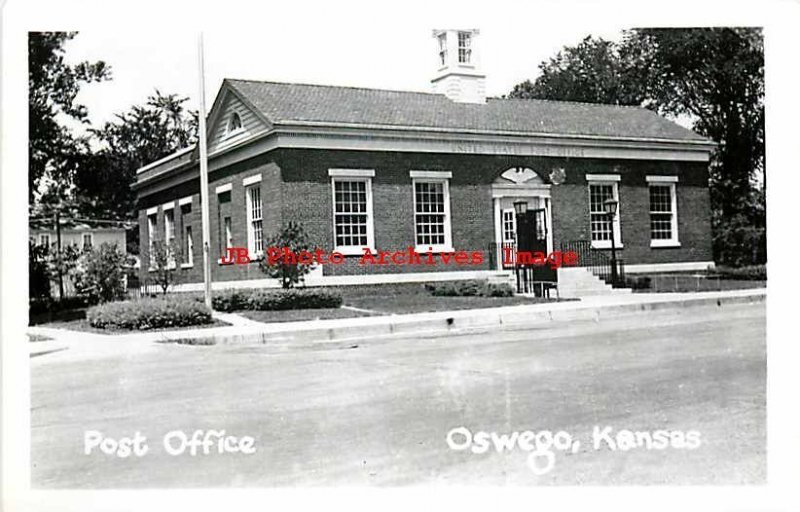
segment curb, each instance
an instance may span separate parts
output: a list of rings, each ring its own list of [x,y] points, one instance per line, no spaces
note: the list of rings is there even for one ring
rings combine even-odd
[[[362,342],[390,338],[394,339],[412,336],[434,336],[489,332],[499,330],[512,330],[537,326],[555,322],[592,320],[597,321],[631,315],[646,311],[659,311],[689,307],[721,307],[725,305],[759,303],[766,301],[766,294],[762,292],[744,295],[709,297],[694,297],[676,300],[668,299],[656,301],[602,305],[588,305],[581,307],[532,311],[530,306],[516,306],[501,308],[432,313],[426,318],[421,318],[417,315],[404,315],[377,317],[386,321],[342,326],[310,326],[306,328],[276,326],[266,331],[263,326],[251,327],[241,327],[234,332],[209,335],[203,333],[181,334],[180,332],[166,333],[161,342],[183,342],[190,340],[198,344],[257,345],[272,345],[276,348],[294,349],[314,347],[337,348],[358,341]]]

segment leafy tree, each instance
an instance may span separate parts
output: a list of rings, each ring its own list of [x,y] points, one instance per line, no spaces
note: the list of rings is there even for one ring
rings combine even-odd
[[[29,256],[28,260],[29,266],[29,296],[32,298],[44,298],[49,299],[51,296],[51,279],[50,270],[48,264],[48,247],[30,242],[29,243]]]
[[[132,220],[136,218],[135,195],[130,186],[135,182],[137,169],[171,154],[194,143],[197,135],[197,112],[187,110],[184,103],[189,99],[173,94],[165,95],[156,90],[143,105],[137,105],[125,112],[116,115],[116,119],[90,132],[97,138],[100,149],[83,159],[75,177],[76,191],[83,201],[84,207],[97,215]]]
[[[620,44],[586,37],[578,46],[565,48],[555,57],[540,65],[541,74],[533,83],[529,81],[516,86],[508,96],[645,106],[673,118],[684,117],[693,121],[693,130],[719,143],[710,164],[710,184],[713,215],[715,258],[718,262],[732,264],[765,262],[766,258],[766,228],[764,193],[764,73],[763,36],[760,28],[720,28],[654,29],[635,29],[624,32]]]
[[[567,101],[629,105],[640,105],[644,99],[643,88],[639,83],[629,80],[630,71],[628,62],[620,57],[620,50],[616,43],[587,35],[576,47],[566,47],[554,57],[539,65],[540,74],[533,83],[529,80],[515,86],[508,96],[512,98],[552,99]]]
[[[87,123],[87,109],[75,100],[82,84],[110,79],[110,69],[102,60],[94,63],[84,62],[71,66],[65,62],[64,44],[76,36],[78,32],[30,32],[29,37],[29,174],[29,202],[33,202],[41,178],[48,175],[55,180],[68,179],[76,169],[86,141],[74,136],[59,120],[65,118],[83,123]]]
[[[280,280],[282,288],[288,289],[293,287],[304,280],[304,276],[310,272],[312,265],[302,263],[281,258],[278,262],[272,263],[266,257],[259,262],[260,269],[271,277]],[[286,248],[294,254],[298,254],[303,251],[310,251],[311,244],[302,225],[293,221],[292,220],[267,242],[267,247],[276,248],[282,251]]]
[[[129,257],[115,245],[104,243],[99,247],[85,252],[79,261],[78,270],[75,281],[76,288],[80,294],[88,297],[91,302],[107,302],[123,298],[125,293],[125,287],[124,283],[126,266],[129,262]]]
[[[152,281],[160,287],[164,296],[170,287],[176,282],[177,278],[176,270],[177,266],[176,262],[180,255],[180,248],[175,241],[168,243],[162,240],[154,241],[149,255]]]

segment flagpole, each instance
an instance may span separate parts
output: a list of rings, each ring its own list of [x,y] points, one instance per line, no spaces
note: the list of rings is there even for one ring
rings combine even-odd
[[[198,38],[199,90],[198,141],[199,147],[200,193],[202,224],[203,258],[204,292],[205,303],[208,308],[212,309],[211,278],[210,251],[210,228],[207,155],[206,124],[205,94],[204,81],[204,62],[203,35],[201,31]]]

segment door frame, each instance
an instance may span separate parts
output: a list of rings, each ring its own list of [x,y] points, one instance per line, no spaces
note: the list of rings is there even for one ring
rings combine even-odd
[[[547,230],[547,252],[552,253],[553,246],[552,203],[549,184],[533,183],[524,183],[520,184],[492,184],[492,196],[495,225],[495,234],[494,241],[497,245],[496,264],[496,270],[502,270],[502,256],[499,251],[503,240],[502,210],[506,209],[501,206],[502,199],[510,199],[511,201],[537,199],[543,203],[545,211],[545,219]]]

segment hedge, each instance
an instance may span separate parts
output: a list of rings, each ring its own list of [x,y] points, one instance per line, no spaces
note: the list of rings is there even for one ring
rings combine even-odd
[[[168,298],[148,298],[130,301],[113,302],[91,307],[86,313],[86,317],[90,325],[96,328],[142,330],[170,327],[181,327],[207,324],[212,322],[211,311],[203,304],[196,301],[170,297]]]
[[[258,289],[232,289],[214,293],[212,303],[215,310],[227,312],[239,310],[283,310],[306,309],[337,308],[342,305],[342,297],[338,294],[322,290],[306,289],[294,289],[275,291],[270,291]]]
[[[751,266],[733,267],[719,266],[715,268],[714,273],[718,275],[723,279],[754,280],[767,280],[767,274],[766,265],[749,265]]]
[[[471,296],[492,297],[509,297],[513,295],[513,288],[507,283],[490,283],[485,280],[467,280],[463,281],[452,281],[437,283],[427,283],[424,287],[434,296],[456,296],[467,297]]]

